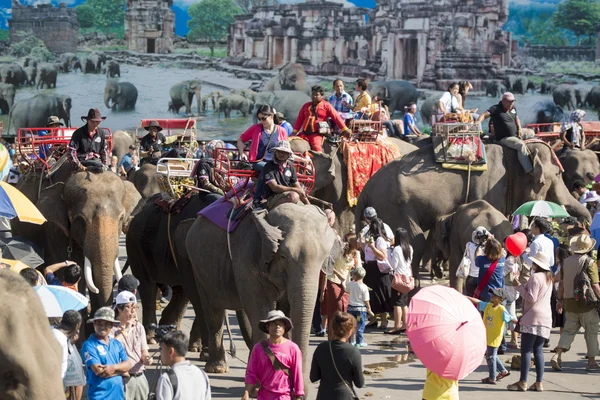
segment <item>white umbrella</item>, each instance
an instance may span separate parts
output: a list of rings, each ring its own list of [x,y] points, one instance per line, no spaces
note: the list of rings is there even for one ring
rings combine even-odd
[[[88,298],[73,290],[62,286],[50,285],[46,285],[42,286],[36,286],[34,289],[40,298],[45,311],[48,318],[55,317],[62,317],[65,311],[70,310],[75,310],[77,311],[87,307],[89,301]]]

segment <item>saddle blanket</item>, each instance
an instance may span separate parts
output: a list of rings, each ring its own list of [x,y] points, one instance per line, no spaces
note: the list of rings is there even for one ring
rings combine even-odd
[[[206,218],[222,229],[227,231],[228,233],[232,233],[237,227],[246,213],[243,212],[239,213],[232,212],[233,204],[230,200],[237,199],[233,191],[229,191],[227,195],[209,205],[196,214]],[[254,193],[253,183],[251,181],[245,185],[239,185],[236,188],[239,198],[243,198],[250,194]],[[243,204],[238,207],[245,207]]]

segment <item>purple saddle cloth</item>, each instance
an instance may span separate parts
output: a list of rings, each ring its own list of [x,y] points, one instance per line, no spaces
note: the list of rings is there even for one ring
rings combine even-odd
[[[227,231],[229,233],[233,232],[237,227],[243,218],[238,219],[236,218],[229,218],[231,209],[233,208],[233,204],[227,199],[233,197],[233,191],[229,191],[227,195],[209,205],[196,214],[206,218],[222,229]],[[253,185],[251,181],[244,186],[240,185],[242,187],[236,187],[236,189],[240,194],[246,191],[253,193]]]

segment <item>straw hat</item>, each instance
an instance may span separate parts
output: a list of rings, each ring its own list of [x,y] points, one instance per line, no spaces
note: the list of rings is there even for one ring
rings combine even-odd
[[[569,243],[572,252],[578,254],[586,254],[595,248],[596,240],[592,239],[589,235],[583,234],[572,238]]]
[[[260,321],[258,326],[261,331],[268,333],[267,323],[278,321],[283,321],[285,325],[285,332],[287,332],[293,328],[292,322],[282,311],[278,310],[273,310],[268,313],[267,319]]]
[[[60,122],[60,121],[59,117],[55,116],[50,116],[47,121],[47,123],[46,127],[50,127],[53,125],[63,126],[64,124]]]
[[[550,271],[551,267],[549,263],[549,258],[546,253],[539,252],[534,256],[528,258],[536,265],[540,268],[546,271]]]

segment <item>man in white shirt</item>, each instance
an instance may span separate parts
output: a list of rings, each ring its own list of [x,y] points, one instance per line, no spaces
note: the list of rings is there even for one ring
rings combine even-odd
[[[533,264],[530,258],[535,256],[539,253],[544,253],[549,261],[549,265],[554,265],[555,261],[554,254],[554,245],[551,239],[550,239],[544,235],[551,230],[550,222],[542,218],[536,217],[531,228],[531,233],[534,237],[530,247],[529,253],[524,253],[523,257],[526,263],[530,266]]]
[[[157,383],[156,396],[156,400],[211,400],[211,392],[209,379],[204,371],[193,365],[185,359],[189,342],[188,338],[182,331],[174,331],[165,335],[161,342],[161,358],[164,365],[170,366],[174,374],[167,372],[162,374]]]
[[[363,213],[363,218],[367,224],[360,232],[359,238],[359,243],[363,249],[366,242],[366,237],[369,230],[370,223],[373,219],[377,218],[377,214],[376,210],[372,207],[367,207]],[[391,228],[385,222],[383,223],[385,231],[385,234],[391,247],[394,243],[394,234]]]

